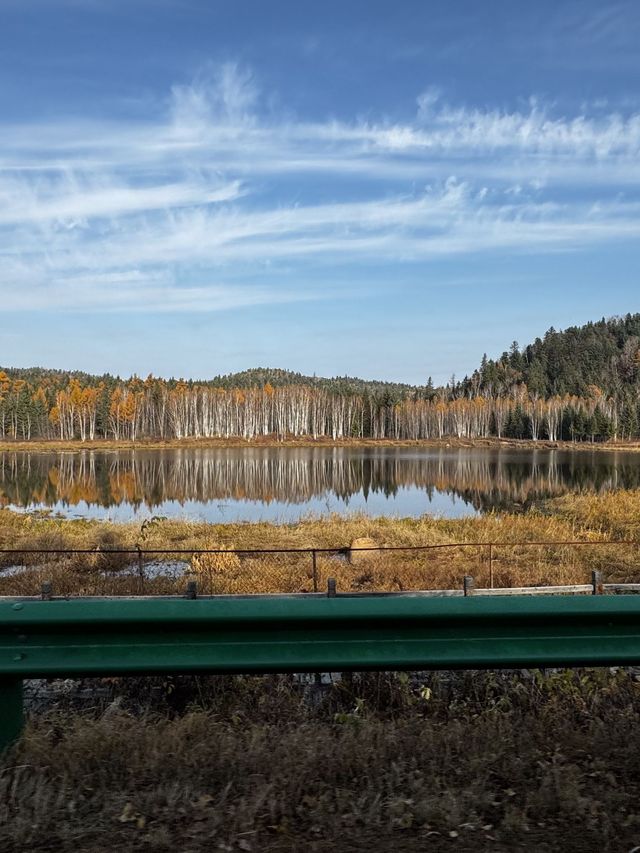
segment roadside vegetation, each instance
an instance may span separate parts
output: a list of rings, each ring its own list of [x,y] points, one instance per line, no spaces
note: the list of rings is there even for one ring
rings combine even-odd
[[[0,760],[0,849],[9,853],[128,851],[342,851],[613,851],[634,849],[640,840],[638,753],[640,749],[640,689],[635,677],[624,671],[593,670],[571,672],[473,673],[409,676],[387,674],[355,676],[309,698],[290,677],[111,681],[116,699],[92,700],[82,708],[65,703],[31,718],[21,743]]]

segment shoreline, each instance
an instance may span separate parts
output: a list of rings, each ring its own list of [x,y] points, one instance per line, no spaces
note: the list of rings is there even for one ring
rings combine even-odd
[[[590,451],[611,451],[640,452],[640,442],[613,441],[601,442],[581,442],[522,439],[500,439],[495,437],[472,439],[461,439],[454,437],[412,440],[344,438],[335,440],[325,437],[316,439],[306,436],[279,440],[272,435],[253,439],[229,438],[145,439],[139,441],[106,439],[98,439],[91,441],[47,439],[21,440],[6,439],[0,440],[0,453],[107,451],[113,451],[246,448],[332,448],[397,447],[447,449],[478,449]]]

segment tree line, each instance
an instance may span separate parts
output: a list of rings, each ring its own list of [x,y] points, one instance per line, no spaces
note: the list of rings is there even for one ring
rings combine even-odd
[[[640,412],[637,395],[617,399],[606,396],[600,388],[592,386],[585,397],[569,395],[540,398],[520,384],[505,396],[492,397],[485,394],[453,396],[450,389],[394,401],[387,396],[347,395],[302,385],[228,390],[179,382],[172,386],[154,377],[83,386],[74,378],[63,388],[45,385],[34,386],[24,380],[12,380],[0,372],[0,437],[27,440],[34,438],[91,441],[99,438],[134,441],[144,439],[228,438],[239,437],[249,440],[262,437],[362,438],[412,440],[452,437],[470,439],[490,437],[585,441],[601,441],[609,438],[626,439],[637,438]]]
[[[422,386],[367,381],[344,377],[325,379],[274,370],[258,369],[202,382],[133,377],[129,379],[40,369],[0,370],[0,438],[29,440],[34,438],[91,441],[99,438],[117,440],[256,437],[368,438],[410,440],[452,437],[468,439],[491,437],[583,441],[638,438],[640,434],[640,313],[556,332],[552,330],[523,350],[516,343],[496,361],[483,357],[480,367],[468,377],[436,388],[430,379]]]

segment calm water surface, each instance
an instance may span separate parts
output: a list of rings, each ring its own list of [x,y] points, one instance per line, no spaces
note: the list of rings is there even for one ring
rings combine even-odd
[[[365,512],[372,515],[417,516],[427,513],[454,518],[494,509],[524,506],[533,499],[556,496],[572,491],[601,491],[640,487],[640,454],[620,452],[492,449],[368,448],[247,448],[48,453],[0,453],[0,505],[22,510],[49,510],[70,517],[110,518],[121,522],[156,515],[215,521],[295,520],[310,514]]]

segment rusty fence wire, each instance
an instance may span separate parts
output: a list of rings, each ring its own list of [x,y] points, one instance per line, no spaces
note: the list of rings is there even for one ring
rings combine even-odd
[[[594,570],[608,583],[640,583],[640,541],[583,541],[491,542],[440,543],[419,546],[306,548],[302,549],[168,549],[118,548],[102,549],[30,548],[0,549],[0,595],[134,595],[177,594],[231,594],[327,592],[329,579],[335,579],[337,590],[345,592],[428,590],[461,588],[466,576],[472,576],[479,587],[498,588],[589,583]]]

